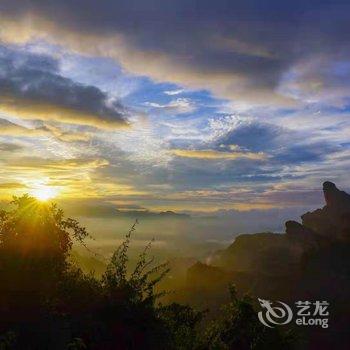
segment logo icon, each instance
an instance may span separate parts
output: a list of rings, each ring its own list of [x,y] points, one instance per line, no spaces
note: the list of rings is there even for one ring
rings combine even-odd
[[[272,328],[276,325],[284,325],[290,323],[293,317],[293,313],[291,308],[286,304],[280,301],[273,302],[259,298],[260,305],[265,310],[258,312],[258,317],[261,323],[267,327]],[[276,303],[278,305],[272,305]]]

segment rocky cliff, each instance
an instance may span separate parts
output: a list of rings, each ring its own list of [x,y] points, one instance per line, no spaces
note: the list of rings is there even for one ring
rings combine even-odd
[[[332,182],[324,182],[323,188],[326,205],[322,208],[302,215],[301,223],[294,221],[287,221],[285,225],[286,229],[284,234],[268,233],[245,234],[238,236],[228,248],[217,253],[215,257],[207,268],[205,264],[198,264],[188,270],[188,286],[199,288],[207,288],[210,284],[210,289],[221,288],[230,281],[236,283],[239,289],[267,296],[290,296],[291,288],[290,283],[301,283],[305,286],[309,284],[306,279],[313,275],[312,279],[319,279],[311,287],[318,285],[328,290],[326,271],[337,278],[346,275],[350,265],[349,253],[350,241],[350,195],[340,190]]]
[[[301,219],[301,223],[294,221],[287,221],[285,224],[285,234],[266,233],[246,234],[238,236],[232,244],[225,250],[218,254],[212,264],[231,270],[238,271],[261,271],[275,273],[295,272],[299,268],[305,254],[312,249],[316,249],[331,242],[338,241],[348,241],[350,237],[350,195],[345,192],[338,189],[335,184],[328,182],[324,182],[323,188],[326,205],[322,208],[302,215]]]
[[[326,205],[322,208],[302,215],[302,225],[318,234],[326,237],[330,239],[349,239],[350,235],[350,195],[345,192],[338,189],[334,183],[330,182],[325,182],[323,185],[323,189]]]
[[[323,186],[325,201],[325,207],[302,215],[301,222],[289,221],[285,223],[286,229],[284,234],[266,233],[246,234],[238,236],[232,244],[226,249],[217,253],[215,259],[211,261],[211,266],[198,263],[188,270],[187,289],[181,293],[183,300],[201,306],[205,305],[214,311],[218,303],[226,301],[224,292],[230,282],[235,284],[239,293],[247,293],[256,298],[261,298],[269,300],[281,300],[291,303],[301,300],[326,300],[332,305],[331,330],[328,334],[313,328],[305,329],[305,339],[316,345],[315,349],[323,349],[325,344],[336,337],[340,346],[345,344],[348,340],[348,325],[350,321],[350,303],[348,299],[350,292],[350,195],[340,190],[332,182],[325,182]],[[312,349],[306,342],[304,349]]]

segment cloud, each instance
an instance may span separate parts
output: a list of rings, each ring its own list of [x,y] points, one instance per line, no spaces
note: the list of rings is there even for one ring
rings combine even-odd
[[[164,91],[164,94],[171,96],[182,94],[185,90],[183,89],[178,89],[174,90],[170,90]]]
[[[342,152],[345,149],[337,142],[332,142],[326,138],[322,138],[322,132],[314,128],[310,131],[305,130],[299,126],[299,130],[295,130],[250,118],[247,121],[241,120],[237,123],[232,125],[231,129],[226,132],[221,132],[218,137],[214,138],[210,145],[220,151],[239,150],[247,150],[251,152],[264,152],[269,154],[269,166],[281,166],[283,165],[294,166],[307,163],[314,164],[320,163],[326,159],[329,155],[333,155],[338,152]]]
[[[252,1],[189,1],[175,0],[170,3],[158,0],[147,2],[139,0],[128,3],[117,0],[87,1],[13,1],[2,0],[0,38],[7,47],[0,50],[0,92],[3,111],[25,119],[38,119],[42,121],[17,121],[6,125],[0,121],[0,133],[7,142],[7,136],[32,137],[21,141],[28,146],[23,154],[46,157],[40,161],[15,155],[12,162],[1,161],[4,171],[15,180],[36,178],[38,174],[53,184],[65,184],[76,195],[122,198],[146,208],[203,208],[207,210],[219,207],[267,207],[281,202],[288,206],[313,196],[306,191],[332,173],[336,180],[346,179],[350,165],[348,137],[349,58],[350,46],[346,35],[349,31],[349,5],[342,5],[335,1],[310,2]],[[113,129],[127,124],[130,111],[112,97],[119,72],[138,81],[137,89],[121,94],[126,100],[149,111],[150,117],[139,120],[128,132]],[[273,185],[297,181],[305,184],[305,195],[298,197],[292,189],[286,198],[272,189]],[[91,136],[96,145],[73,143],[88,140]],[[237,190],[248,188],[250,192],[241,193]],[[79,124],[96,127],[104,130],[96,130]],[[68,146],[56,140],[72,143]],[[229,99],[218,101],[217,96]],[[74,57],[75,64],[68,62]]]
[[[94,218],[110,218],[118,219],[116,218],[148,219],[146,218],[155,219],[187,219],[191,216],[185,214],[181,214],[171,211],[164,211],[160,212],[149,210],[147,208],[134,205],[133,206],[121,205],[117,205],[101,199],[91,199],[77,200],[72,199],[62,201],[63,208],[68,211],[70,215]]]
[[[35,129],[38,132],[42,131],[43,133],[47,133],[56,138],[57,140],[65,142],[84,142],[89,141],[91,137],[90,133],[86,132],[72,131],[66,131],[56,126],[47,124],[44,124],[44,125]]]
[[[5,162],[7,169],[28,170],[33,170],[37,169],[42,172],[49,171],[54,171],[58,172],[63,171],[79,169],[79,170],[88,169],[95,169],[106,166],[109,164],[107,160],[103,159],[88,159],[84,158],[62,159],[48,159],[37,157],[20,157],[15,159],[10,159]]]
[[[170,102],[163,104],[152,102],[147,102],[143,105],[150,108],[151,112],[169,113],[176,114],[183,114],[190,113],[194,111],[195,111],[196,107],[195,103],[190,99],[188,98],[179,98],[175,99],[170,101]]]
[[[9,121],[5,119],[0,119],[0,135],[4,136],[21,137],[29,137],[33,138],[40,137],[53,137],[60,141],[67,142],[71,142],[88,141],[90,138],[90,134],[86,132],[82,132],[76,131],[74,132],[66,131],[59,127],[52,125],[48,124],[44,124],[40,126],[32,128],[28,128]]]
[[[330,59],[327,55],[315,55],[312,60],[302,59],[296,64],[289,69],[285,71],[281,78],[278,89],[285,95],[298,100],[302,101],[306,104],[317,104],[320,108],[330,106],[338,108],[344,108],[349,104],[350,84],[350,61],[340,55],[336,55]]]
[[[128,112],[119,102],[111,98],[96,87],[79,84],[60,75],[57,61],[47,56],[20,53],[1,47],[0,52],[0,111],[24,119],[32,119],[47,120],[82,125],[86,125],[104,129],[110,129],[124,127],[128,125],[126,120]]]
[[[25,186],[9,189],[6,194],[22,194],[34,190],[43,186],[57,188],[58,197],[64,198],[68,197],[75,198],[84,198],[106,196],[111,193],[119,193],[123,194],[131,192],[130,187],[124,186],[118,186],[116,181],[112,187],[105,179],[97,179],[95,175],[98,169],[108,167],[109,162],[103,158],[91,157],[62,158],[55,156],[45,148],[45,157],[33,156],[29,156],[34,150],[15,155],[13,153],[1,158],[0,162],[2,169],[0,176],[0,182],[5,183],[11,182],[25,184]],[[34,152],[35,156],[39,152]]]
[[[232,145],[238,145],[239,147],[253,151],[267,151],[278,147],[289,140],[295,141],[295,136],[290,130],[271,124],[260,122],[256,120],[248,120],[246,121],[241,121],[233,126],[232,130],[230,130],[216,138],[214,142],[217,148],[228,148]]]
[[[242,152],[221,152],[213,150],[197,150],[179,149],[175,149],[170,152],[179,157],[188,158],[193,158],[213,160],[224,159],[230,159],[232,160],[242,158],[250,159],[255,160],[262,160],[266,159],[266,155],[262,153]]]
[[[11,122],[5,119],[0,119],[0,135],[17,136],[22,136],[29,135],[31,134],[31,130],[27,128],[21,126],[17,124]],[[37,134],[33,135],[37,137]]]
[[[13,182],[6,182],[4,183],[0,183],[0,190],[8,190],[23,189],[27,188],[27,186],[21,183]]]
[[[0,143],[0,151],[3,152],[15,152],[20,150],[23,149],[23,146],[17,144],[11,143]],[[1,126],[1,122],[0,124]]]
[[[283,147],[279,150],[278,150],[273,158],[273,161],[277,161],[279,164],[283,164],[294,165],[304,163],[314,163],[320,162],[330,156],[342,151],[342,147],[339,145],[333,144],[326,142],[316,142],[313,141],[309,142],[300,143],[295,145],[292,144],[286,147]]]
[[[257,0],[252,2],[240,1],[229,2],[222,0],[213,2],[203,1],[199,6],[194,0],[186,1],[178,0],[171,3],[155,0],[151,4],[138,0],[131,5],[120,1],[105,0],[99,2],[73,1],[35,1],[22,2],[11,0],[3,0],[2,5],[2,39],[8,42],[26,42],[37,39],[50,41],[81,52],[97,56],[113,57],[128,70],[136,74],[147,75],[158,81],[170,81],[184,86],[208,89],[220,96],[253,105],[268,106],[292,106],[304,101],[294,94],[286,93],[279,88],[286,72],[294,66],[321,56],[328,61],[336,56],[347,59],[350,46],[346,35],[349,30],[349,5],[332,1],[312,2],[280,2],[272,0],[262,3]]]
[[[219,36],[215,35],[212,39],[213,46],[217,48],[218,50],[236,53],[248,56],[258,57],[263,58],[274,58],[274,54],[264,47],[257,44],[251,44],[248,42],[241,41],[238,39],[227,36]]]

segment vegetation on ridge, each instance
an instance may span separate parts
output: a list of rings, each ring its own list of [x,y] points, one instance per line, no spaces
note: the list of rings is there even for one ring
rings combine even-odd
[[[74,240],[83,244],[89,233],[74,219],[65,218],[64,213],[54,205],[43,204],[26,195],[18,198],[14,197],[11,210],[0,212],[0,349],[142,349],[232,349],[276,349],[285,348],[290,341],[275,330],[266,330],[259,324],[249,299],[239,299],[235,293],[231,292],[232,300],[226,309],[223,318],[213,322],[204,333],[201,322],[206,312],[196,311],[189,306],[174,303],[167,305],[160,305],[159,298],[160,294],[155,292],[155,286],[168,272],[167,263],[153,266],[148,254],[151,244],[147,245],[141,255],[132,273],[127,272],[128,252],[131,236],[136,228],[136,222],[127,234],[124,241],[114,253],[102,278],[98,279],[92,274],[86,274],[68,259]]]

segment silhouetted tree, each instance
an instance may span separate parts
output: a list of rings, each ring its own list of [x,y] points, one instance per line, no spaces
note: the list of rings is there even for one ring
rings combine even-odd
[[[286,350],[291,349],[293,342],[293,338],[289,333],[285,334],[281,333],[278,329],[271,329],[264,326],[259,322],[256,311],[254,309],[252,301],[247,295],[242,298],[238,297],[235,287],[232,285],[230,289],[231,302],[222,307],[221,316],[210,324],[203,339],[202,346],[203,349],[228,350],[252,350],[278,350],[282,349]]]
[[[0,268],[3,273],[7,270],[11,273],[10,277],[13,282],[15,273],[21,273],[21,280],[25,275],[30,276],[29,282],[35,277],[36,288],[42,288],[42,285],[37,284],[41,276],[45,278],[40,282],[46,282],[51,276],[55,277],[66,270],[69,264],[67,258],[72,246],[74,240],[81,242],[88,236],[86,229],[80,226],[76,220],[69,218],[65,218],[62,210],[57,208],[55,204],[50,205],[41,203],[27,195],[20,197],[15,197],[11,203],[14,208],[9,211],[0,211],[0,245],[1,263]],[[23,288],[23,279],[21,287]]]
[[[63,212],[54,204],[44,204],[29,196],[25,195],[13,199],[10,210],[0,210],[0,310],[1,314],[0,323],[0,332],[9,329],[13,329],[27,337],[26,341],[30,343],[40,332],[41,327],[46,327],[49,309],[46,304],[50,304],[53,299],[57,297],[57,288],[69,269],[70,264],[68,258],[74,240],[81,242],[88,236],[86,231],[76,220],[64,217]],[[19,339],[19,348],[21,347],[24,336]]]
[[[14,197],[11,210],[0,212],[0,350],[68,349],[135,350],[150,350],[261,349],[287,349],[289,342],[276,331],[265,330],[258,320],[249,299],[238,299],[234,289],[231,290],[231,303],[224,308],[222,317],[211,324],[205,336],[201,322],[205,313],[195,311],[191,307],[178,304],[160,305],[159,298],[163,293],[155,292],[155,286],[169,271],[167,263],[154,266],[153,259],[148,257],[152,242],[147,245],[140,255],[135,267],[130,273],[128,268],[129,258],[128,253],[132,234],[136,228],[137,222],[133,225],[122,243],[113,255],[101,279],[91,274],[86,274],[69,259],[73,243],[77,241],[83,244],[89,233],[74,219],[66,218],[61,210],[54,204],[43,204],[27,195],[21,197]]]

